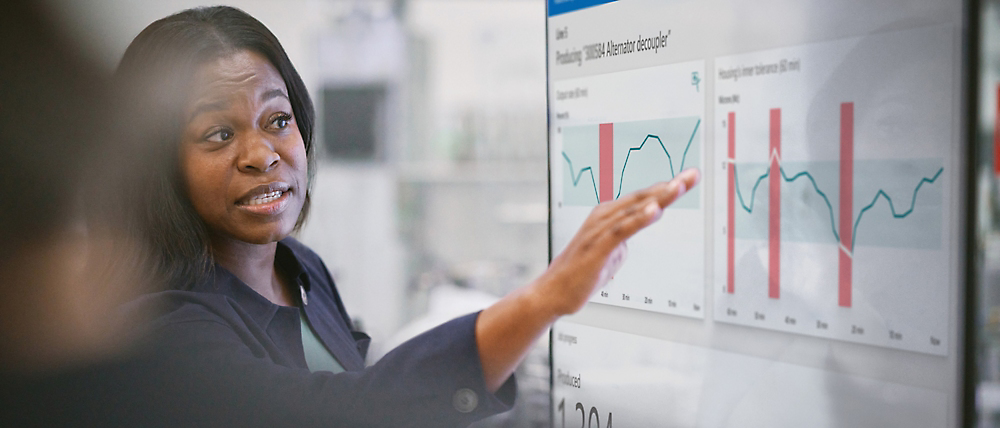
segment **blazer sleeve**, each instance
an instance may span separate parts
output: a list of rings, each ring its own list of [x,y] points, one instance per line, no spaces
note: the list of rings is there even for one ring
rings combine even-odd
[[[317,427],[464,427],[475,421],[511,408],[516,394],[516,383],[512,376],[495,395],[486,389],[475,334],[476,313],[452,320],[403,344],[366,369],[336,374],[286,367],[273,363],[257,350],[250,349],[231,326],[210,317],[189,317],[184,321],[160,325],[155,336],[154,370],[143,374],[148,382],[159,382],[156,388],[165,401],[156,409],[165,412],[160,418],[144,418],[164,421],[165,426],[292,426]]]

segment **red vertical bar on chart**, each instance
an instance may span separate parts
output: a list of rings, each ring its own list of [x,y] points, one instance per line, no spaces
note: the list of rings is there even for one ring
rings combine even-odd
[[[613,155],[614,151],[613,140],[613,123],[599,124],[599,198],[601,202],[610,201],[615,199],[613,192],[613,180],[614,168]]]
[[[734,294],[735,286],[735,176],[735,113],[731,111],[728,115],[728,203],[727,238],[727,290],[729,294]]]
[[[770,167],[769,180],[769,266],[768,297],[776,299],[780,297],[780,262],[781,196],[780,192],[782,179],[780,170],[781,124],[781,109],[770,109],[770,149],[768,154]]]
[[[853,148],[854,114],[854,103],[841,103],[840,130],[840,203],[839,222],[840,226],[839,277],[839,307],[852,307],[852,258],[853,238],[852,233],[853,211],[853,170],[854,152]]]

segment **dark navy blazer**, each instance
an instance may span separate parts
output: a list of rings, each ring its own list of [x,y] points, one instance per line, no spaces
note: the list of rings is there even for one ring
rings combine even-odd
[[[173,378],[165,391],[189,390],[199,397],[198,406],[206,406],[203,412],[187,409],[177,417],[190,418],[202,414],[216,420],[223,409],[230,425],[251,423],[260,426],[315,426],[458,427],[511,408],[517,388],[512,377],[495,395],[486,390],[475,335],[476,313],[457,318],[403,344],[370,367],[363,366],[369,338],[354,330],[330,274],[317,254],[290,237],[277,243],[276,265],[281,273],[303,291],[304,312],[322,342],[347,370],[341,374],[308,371],[301,341],[299,308],[275,305],[218,265],[210,281],[196,284],[188,291],[165,291],[146,296],[135,303],[133,309],[155,312],[148,337],[156,344],[163,371]],[[168,397],[180,406],[185,406],[182,398]],[[185,384],[184,377],[189,375],[190,385]],[[181,424],[198,421],[178,420]]]

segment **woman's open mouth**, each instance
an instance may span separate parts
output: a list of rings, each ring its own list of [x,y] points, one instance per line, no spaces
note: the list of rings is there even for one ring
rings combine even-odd
[[[243,210],[253,214],[269,216],[279,214],[287,207],[292,190],[287,184],[281,183],[272,183],[259,186],[246,193],[244,197],[237,201],[236,205]]]
[[[245,205],[257,205],[266,204],[278,199],[285,193],[281,191],[274,191],[269,193],[261,195],[256,196],[250,199]]]

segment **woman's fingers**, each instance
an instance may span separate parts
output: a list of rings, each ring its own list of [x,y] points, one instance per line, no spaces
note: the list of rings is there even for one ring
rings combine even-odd
[[[661,208],[665,208],[671,204],[699,182],[700,178],[700,172],[696,169],[691,168],[683,171],[670,181],[657,183],[643,190],[656,199]]]
[[[615,246],[627,239],[643,228],[651,223],[662,211],[655,197],[649,196],[647,198],[634,202],[627,207],[619,211],[620,215],[608,222],[608,226],[604,228],[603,238],[609,239],[608,246]]]
[[[574,313],[582,307],[595,289],[604,286],[623,264],[626,254],[626,240],[661,217],[663,210],[696,184],[700,177],[697,170],[686,170],[669,182],[659,183],[609,202],[602,203],[597,206],[561,254],[554,258],[540,286],[544,295],[551,296],[553,306],[558,314]]]
[[[605,245],[612,248],[627,239],[642,229],[660,218],[664,209],[682,196],[700,180],[700,173],[695,169],[688,169],[679,174],[672,181],[658,183],[646,188],[628,195],[608,205],[608,211],[598,218],[600,229],[604,231],[602,238],[606,239]]]
[[[667,184],[668,186],[673,184],[672,188],[667,192],[659,194],[660,198],[658,199],[662,207],[665,208],[696,185],[700,180],[700,171],[696,169],[692,168],[683,171]]]

